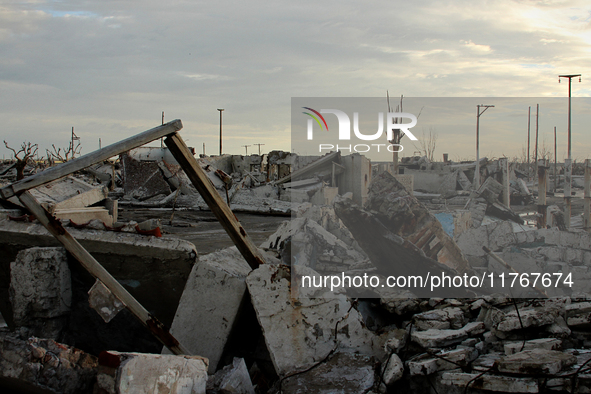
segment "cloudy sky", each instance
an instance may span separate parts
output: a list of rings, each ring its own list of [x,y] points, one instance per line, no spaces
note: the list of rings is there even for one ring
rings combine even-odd
[[[591,2],[585,1],[462,1],[325,1],[321,2],[293,1],[116,1],[20,1],[0,0],[0,120],[3,136],[13,147],[26,140],[38,143],[42,152],[52,144],[67,147],[72,125],[82,140],[83,152],[95,151],[100,137],[104,146],[158,125],[165,110],[165,120],[182,119],[184,127],[180,134],[200,153],[205,142],[208,155],[218,153],[219,108],[224,108],[224,153],[244,153],[241,145],[263,143],[262,150],[290,149],[291,97],[384,97],[388,89],[391,96],[420,97],[530,97],[533,108],[537,97],[567,97],[568,83],[558,84],[558,74],[583,73],[582,84],[573,79],[573,97],[589,97],[591,92]],[[447,150],[451,157],[472,158],[476,155],[469,144],[455,144],[440,131],[437,155]],[[517,155],[526,143],[525,134],[505,136],[499,152],[493,140],[488,148],[494,155]],[[573,158],[590,158],[591,130],[573,129]],[[566,98],[562,125],[545,122],[541,107],[540,134],[549,141],[554,126],[559,127],[559,149],[566,150]],[[458,125],[458,132],[466,142],[473,141],[475,124]],[[527,106],[519,122],[527,129]],[[1,147],[2,154],[9,158],[11,152]]]

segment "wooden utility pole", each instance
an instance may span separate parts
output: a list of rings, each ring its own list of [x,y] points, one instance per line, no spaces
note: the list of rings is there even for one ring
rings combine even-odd
[[[242,147],[245,147],[245,156],[248,156],[248,147],[252,146],[250,145],[242,145]]]

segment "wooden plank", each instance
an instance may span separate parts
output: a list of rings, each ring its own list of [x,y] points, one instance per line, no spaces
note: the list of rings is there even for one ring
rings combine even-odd
[[[90,254],[79,242],[70,235],[60,222],[41,206],[29,192],[24,192],[18,197],[22,203],[39,221],[81,264],[88,272],[103,283],[149,330],[156,338],[175,354],[190,354],[169,332],[169,331],[157,318],[152,315],[99,263]]]
[[[261,254],[224,200],[220,196],[180,136],[176,133],[169,136],[165,139],[165,143],[206,203],[222,225],[236,246],[252,269],[256,268],[261,264],[265,263],[264,259]]]
[[[151,129],[103,148],[31,176],[0,189],[1,198],[7,199],[19,193],[52,181],[60,178],[99,162],[103,161],[127,151],[168,135],[174,133],[182,128],[182,122],[178,119]]]

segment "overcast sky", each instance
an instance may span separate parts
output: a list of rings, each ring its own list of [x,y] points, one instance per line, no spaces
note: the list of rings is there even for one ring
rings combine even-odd
[[[84,154],[96,149],[100,137],[104,146],[158,125],[165,110],[165,120],[182,119],[184,127],[180,134],[200,153],[205,142],[207,154],[218,154],[219,108],[224,108],[224,153],[245,153],[241,145],[263,143],[262,150],[290,149],[291,97],[384,97],[388,89],[391,96],[422,97],[532,97],[531,105],[536,107],[535,97],[567,97],[568,83],[558,83],[558,74],[583,73],[582,84],[573,79],[573,97],[589,97],[591,92],[591,1],[574,1],[356,1],[205,1],[18,1],[0,0],[0,120],[3,138],[14,147],[26,140],[38,143],[43,153],[52,143],[66,148],[72,126],[81,138]],[[590,158],[591,124],[588,130],[573,130],[573,158]],[[452,143],[440,132],[437,155],[447,151],[451,157],[474,158],[474,149]],[[559,149],[566,150],[566,98],[563,124],[547,124],[540,118],[541,135],[549,140],[554,126],[559,127]],[[510,136],[504,141],[505,151],[493,154],[517,155],[526,143],[525,134]],[[475,121],[462,126],[458,133],[473,142]],[[527,106],[520,121],[527,132]],[[2,154],[9,158],[11,152],[1,147]]]

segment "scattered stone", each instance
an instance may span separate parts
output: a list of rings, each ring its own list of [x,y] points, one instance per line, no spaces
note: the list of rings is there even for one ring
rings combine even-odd
[[[411,376],[422,375],[429,375],[439,371],[456,369],[460,366],[466,366],[478,357],[478,351],[474,348],[461,348],[456,350],[437,352],[439,353],[427,353],[417,358],[407,362],[407,365]]]
[[[388,340],[386,341],[385,348],[386,352],[390,352],[399,353],[405,346],[407,342],[408,334],[407,330],[399,329],[395,329],[390,331]]]
[[[400,358],[396,353],[392,353],[389,358],[385,367],[381,372],[381,376],[385,384],[389,386],[399,380],[403,377],[404,369],[404,365]]]
[[[187,393],[194,394],[206,394],[208,359],[198,356],[189,356],[163,355],[136,353],[122,353],[114,351],[104,351],[99,358],[100,369],[97,378],[97,386],[108,394],[123,393],[154,394],[158,393],[183,394]]]
[[[45,392],[73,394],[92,391],[96,376],[97,358],[73,347],[58,343],[50,339],[41,339],[34,337],[24,340],[20,338],[15,334],[3,332],[0,335],[0,376],[3,383],[2,387],[19,387],[27,392]]]

